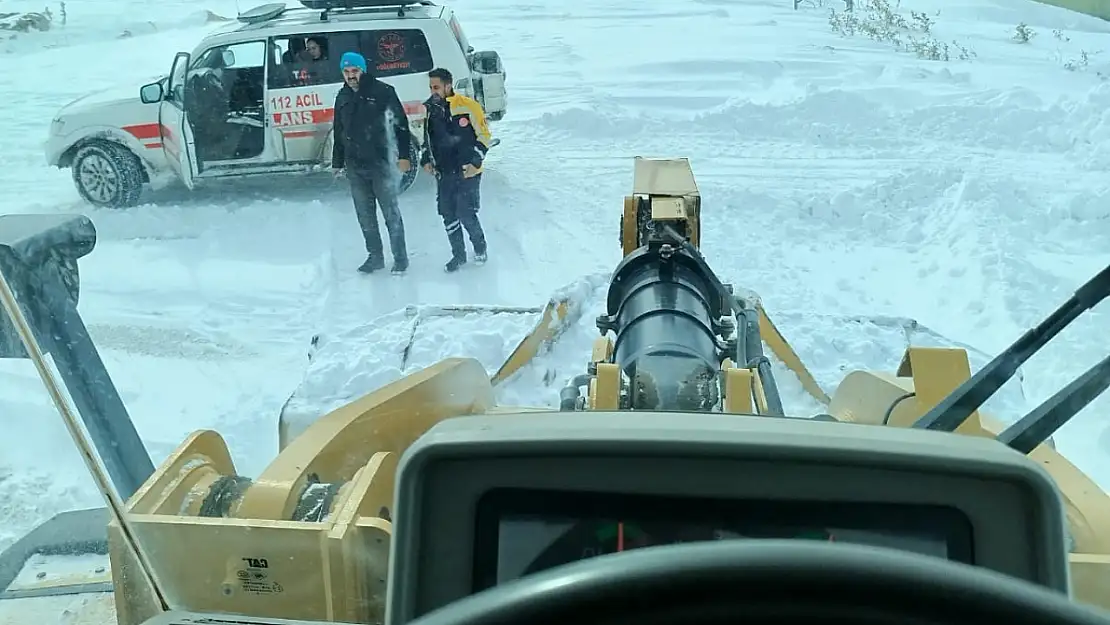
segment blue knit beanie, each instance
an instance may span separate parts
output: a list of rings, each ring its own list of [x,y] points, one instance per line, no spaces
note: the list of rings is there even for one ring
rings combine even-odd
[[[367,64],[365,58],[360,54],[356,52],[346,52],[341,56],[340,65],[341,71],[348,67],[359,67],[363,72],[367,72]]]

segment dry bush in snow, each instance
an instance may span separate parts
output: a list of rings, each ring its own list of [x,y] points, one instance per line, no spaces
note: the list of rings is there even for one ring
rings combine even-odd
[[[1089,52],[1085,50],[1080,50],[1079,54],[1073,57],[1065,58],[1063,54],[1058,52],[1055,59],[1061,64],[1063,68],[1069,71],[1080,71],[1088,68],[1092,57],[1100,52]],[[1101,72],[1098,74],[1101,76]]]
[[[45,31],[50,30],[55,16],[47,6],[42,12],[0,12],[0,31],[11,31],[13,38],[15,33],[28,33],[32,31]]]
[[[1025,23],[1023,22],[1017,25],[1011,38],[1015,42],[1021,44],[1029,43],[1036,35],[1037,33]]]
[[[1081,71],[1088,68],[1091,61],[1091,57],[1101,53],[1101,51],[1089,52],[1082,48],[1077,55],[1073,56],[1067,55],[1058,44],[1053,55],[1053,59],[1065,69],[1069,71]],[[1070,42],[1072,39],[1060,30],[1058,29],[1052,31],[1054,39],[1065,44]],[[1108,79],[1104,70],[1095,73],[1103,80]]]
[[[939,11],[931,17],[923,12],[911,11],[907,14],[901,13],[900,0],[894,0],[893,4],[888,0],[864,0],[854,3],[853,9],[841,11],[830,10],[829,24],[833,31],[844,37],[861,35],[876,41],[890,43],[897,49],[914,53],[918,58],[945,61],[953,59],[968,60],[975,57],[975,53],[956,41],[946,43],[936,38],[932,32],[934,24],[933,18],[939,15]]]

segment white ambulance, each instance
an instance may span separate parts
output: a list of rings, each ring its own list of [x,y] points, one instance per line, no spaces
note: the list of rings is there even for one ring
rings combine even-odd
[[[491,121],[502,119],[506,110],[505,71],[497,52],[476,52],[470,45],[452,9],[425,0],[301,0],[302,7],[288,7],[283,3],[261,5],[239,15],[237,20],[207,36],[192,52],[178,52],[168,75],[146,85],[96,92],[66,105],[54,116],[46,145],[47,163],[60,168],[70,167],[80,196],[97,207],[128,207],[138,203],[144,183],[174,174],[190,189],[206,180],[312,171],[330,165],[333,104],[343,81],[338,59],[347,51],[361,52],[376,75],[395,88],[409,116],[415,151],[423,137],[423,102],[428,96],[427,71],[443,66],[453,73],[457,90],[479,100]],[[420,168],[415,164],[402,181],[402,192],[412,185]]]

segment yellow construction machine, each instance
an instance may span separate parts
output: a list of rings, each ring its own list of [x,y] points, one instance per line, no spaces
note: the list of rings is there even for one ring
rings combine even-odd
[[[528,369],[582,313],[567,299],[554,298],[505,364],[492,374],[476,360],[459,355],[414,372],[294,429],[283,422],[281,450],[257,477],[239,475],[222,435],[210,429],[194,432],[156,468],[142,458],[142,445],[111,385],[76,311],[75,260],[91,250],[95,235],[88,219],[33,216],[0,217],[0,231],[20,233],[0,241],[1,301],[13,322],[0,339],[8,354],[35,360],[108,502],[108,510],[80,511],[52,519],[0,556],[0,621],[55,622],[58,610],[85,615],[81,621],[140,625],[172,608],[262,619],[295,619],[355,623],[403,622],[385,614],[391,571],[418,566],[423,583],[450,585],[431,571],[452,565],[447,554],[421,554],[393,543],[395,512],[420,509],[400,476],[399,461],[419,442],[442,440],[436,428],[460,418],[484,414],[483,428],[491,434],[536,420],[595,418],[693,419],[692,414],[715,413],[717,428],[752,431],[791,429],[807,440],[865,437],[901,429],[899,441],[929,441],[931,453],[989,443],[1046,471],[1059,494],[1060,519],[1066,518],[1067,583],[1074,601],[1110,608],[1110,496],[1048,443],[1050,435],[1110,384],[1106,360],[1010,426],[978,410],[1031,355],[1110,290],[1110,267],[1082,288],[1067,303],[973,375],[965,349],[908,346],[897,371],[853,371],[827,396],[773,323],[755,294],[723,284],[701,254],[701,201],[688,160],[636,158],[633,192],[624,199],[619,235],[624,257],[609,279],[605,313],[595,320],[599,332],[591,354],[582,354],[581,375],[571,378],[558,396],[559,410],[497,405],[497,386]],[[767,351],[787,368],[824,410],[818,415],[786,415]],[[110,565],[78,575],[27,572],[32,556],[84,553],[105,556]],[[1030,531],[1029,541],[1053,540]],[[50,353],[57,373],[44,362]]]

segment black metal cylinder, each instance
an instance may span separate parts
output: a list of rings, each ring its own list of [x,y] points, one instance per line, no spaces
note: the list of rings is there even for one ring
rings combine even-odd
[[[579,409],[579,401],[581,397],[580,387],[586,386],[590,383],[592,375],[583,374],[575,377],[560,391],[560,411],[571,411]]]
[[[720,347],[713,322],[721,317],[721,298],[695,260],[682,250],[675,250],[667,259],[644,247],[627,256],[616,269],[608,291],[607,311],[610,324],[616,336],[614,343],[614,361],[630,379],[630,408],[644,410],[711,411],[717,403],[719,392]]]

